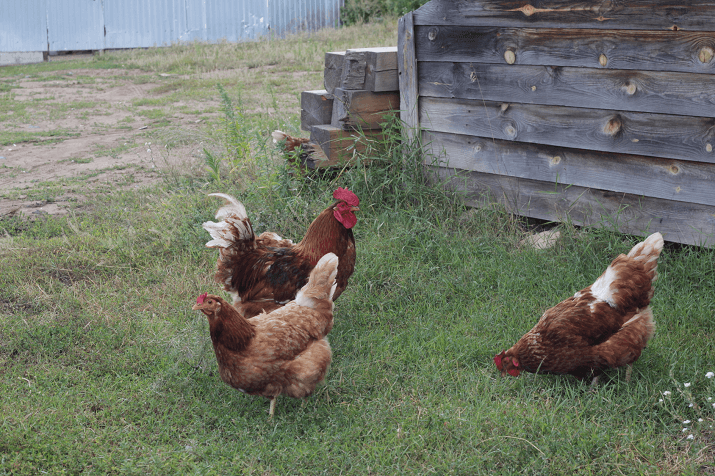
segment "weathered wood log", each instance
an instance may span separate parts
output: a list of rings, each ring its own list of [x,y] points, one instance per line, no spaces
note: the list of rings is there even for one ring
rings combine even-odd
[[[715,163],[715,118],[707,118],[594,109],[503,103],[474,100],[421,97],[419,101],[419,114],[421,127],[435,131],[522,142],[528,142],[575,148],[703,162]]]
[[[519,178],[526,178],[555,184],[572,185],[657,198],[715,206],[715,164],[702,163],[556,147],[538,144],[520,143],[436,132],[423,131],[423,143],[437,160],[433,165]]]
[[[532,27],[554,27],[639,30],[678,30],[715,31],[715,11],[710,0],[694,0],[686,2],[674,2],[670,0],[589,1],[583,2],[574,2],[570,0],[549,0],[529,3],[523,0],[489,0],[471,1],[433,0],[413,12],[415,25],[446,25]]]
[[[666,71],[692,73],[715,73],[715,61],[712,56],[715,46],[715,32],[584,30],[563,29],[501,28],[454,26],[445,27],[433,26],[415,27],[415,41],[418,61],[439,61],[526,65],[543,65],[653,71]],[[507,53],[511,54],[511,64],[506,57]]]
[[[373,130],[382,128],[381,124],[385,122],[385,116],[394,115],[399,108],[399,92],[373,92],[365,90],[348,90],[337,87],[334,91],[334,96],[331,125],[337,127],[348,130],[355,129]]]
[[[331,122],[333,106],[333,96],[329,94],[326,90],[316,90],[312,91],[303,91],[301,94],[301,129],[305,131],[310,131],[312,126],[317,125],[327,124]]]
[[[694,116],[715,117],[715,75],[701,74],[601,70],[588,68],[554,67],[548,66],[518,66],[466,63],[420,62],[419,88],[421,96],[470,99],[531,104],[552,105],[687,115]]]
[[[397,65],[397,47],[373,47],[371,48],[362,48],[350,49],[345,52],[336,52],[326,53],[324,79],[325,89],[332,94],[335,88],[340,88],[354,90],[366,90],[374,92],[393,91],[399,90]]]
[[[449,189],[466,192],[466,203],[471,206],[486,206],[497,201],[508,211],[519,215],[554,221],[567,221],[575,224],[615,229],[625,233],[644,236],[656,231],[661,232],[666,240],[689,244],[710,246],[715,245],[715,207],[653,198],[624,193],[612,192],[572,185],[564,185],[492,174],[456,170],[451,168],[431,167],[429,171]]]
[[[383,131],[374,131],[366,130],[361,133],[356,131],[348,131],[329,125],[312,126],[311,137],[311,141],[316,144],[321,148],[327,159],[326,161],[318,165],[320,167],[326,167],[340,165],[353,161],[357,153],[364,153],[370,145],[375,146],[374,142],[383,138]]]

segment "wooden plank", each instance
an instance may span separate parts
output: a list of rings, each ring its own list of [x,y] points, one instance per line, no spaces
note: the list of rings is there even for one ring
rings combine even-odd
[[[653,72],[600,70],[588,68],[537,66],[519,66],[465,63],[421,62],[418,83],[421,96],[515,102],[519,103],[615,109],[628,111],[662,113],[710,117],[715,117],[715,75]]]
[[[334,91],[334,98],[331,125],[345,129],[381,129],[387,115],[394,115],[399,108],[399,92],[374,92],[363,90],[347,90],[337,87]]]
[[[668,0],[645,0],[611,1],[592,0],[577,2],[570,0],[547,0],[543,1],[515,0],[484,0],[474,1],[432,0],[414,12],[414,25],[447,25],[575,28],[640,30],[676,30],[715,31],[715,9],[711,0],[694,0],[686,2],[675,2]]]
[[[522,142],[538,143],[573,148],[676,159],[700,162],[715,163],[715,119],[709,118],[552,106],[498,103],[488,101],[421,97],[419,101],[420,126],[427,130]]]
[[[659,31],[573,30],[521,28],[478,28],[462,26],[441,27],[437,26],[415,27],[415,42],[418,61],[474,62],[500,64],[564,66],[596,68],[697,73],[715,73],[715,32]]]
[[[369,151],[370,147],[377,147],[375,141],[382,140],[383,136],[382,131],[372,131],[366,130],[361,133],[356,131],[348,131],[329,125],[319,125],[312,128],[310,137],[312,142],[319,145],[328,160],[318,165],[321,167],[326,167],[339,165],[347,163],[354,159],[355,154],[363,154]]]
[[[661,232],[666,240],[688,244],[711,246],[715,245],[715,207],[638,196],[630,194],[609,192],[596,189],[542,182],[533,180],[436,167],[429,167],[435,178],[441,180],[446,188],[466,193],[466,204],[473,206],[486,206],[490,203],[500,203],[511,213],[545,220],[566,221],[579,225],[614,228],[624,233],[645,236],[656,231]]]
[[[422,142],[437,160],[434,165],[465,170],[537,180],[555,184],[574,185],[616,192],[623,192],[650,197],[715,206],[715,164],[709,164],[657,158],[564,148],[525,143],[519,143],[444,133],[424,131]]]
[[[331,122],[333,106],[333,96],[328,93],[327,90],[316,90],[312,91],[303,91],[301,94],[301,129],[305,131],[310,131],[312,126],[316,125],[327,124]]]
[[[408,139],[408,144],[413,144],[414,140],[418,137],[417,133],[419,126],[418,103],[418,86],[417,82],[418,72],[415,51],[413,17],[413,13],[409,12],[398,20],[398,65],[400,100],[400,118],[403,124],[403,135]]]
[[[345,56],[345,51],[336,51],[334,52],[327,52],[325,55],[324,80],[324,86],[328,93],[332,94],[335,88],[340,87]]]

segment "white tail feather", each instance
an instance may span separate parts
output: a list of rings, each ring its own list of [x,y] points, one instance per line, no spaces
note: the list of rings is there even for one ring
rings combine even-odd
[[[298,292],[295,300],[298,305],[306,307],[315,308],[319,301],[325,300],[332,301],[333,296],[337,285],[336,279],[338,263],[338,259],[336,255],[332,253],[328,253],[322,257],[311,272],[308,283],[302,288]]]
[[[228,217],[234,216],[241,219],[247,218],[247,214],[244,205],[233,197],[229,195],[221,193],[213,193],[208,195],[223,198],[226,203],[223,207],[219,208],[216,214],[215,219],[222,220]]]

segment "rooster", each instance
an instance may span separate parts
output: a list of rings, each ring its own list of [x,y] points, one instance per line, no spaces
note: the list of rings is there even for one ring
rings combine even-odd
[[[199,296],[192,310],[199,310],[206,315],[221,377],[225,383],[247,394],[264,396],[271,400],[269,412],[270,417],[274,416],[276,396],[283,394],[296,398],[302,398],[311,395],[318,384],[323,381],[330,365],[332,356],[327,336],[333,326],[333,297],[336,290],[336,276],[339,264],[337,256],[329,252],[321,258],[311,272],[307,284],[300,289],[295,299],[283,307],[268,313],[263,313],[249,320],[244,318],[232,305],[218,296],[205,293]]]
[[[332,194],[336,202],[324,210],[310,225],[302,241],[296,244],[271,232],[265,232],[256,238],[243,204],[231,196],[220,193],[209,194],[225,200],[226,204],[217,211],[216,218],[219,222],[206,222],[202,225],[211,235],[212,240],[206,243],[207,247],[220,249],[214,281],[224,285],[224,289],[232,294],[234,305],[245,318],[250,318],[262,312],[269,312],[282,306],[295,297],[298,290],[307,282],[309,274],[318,261],[327,253],[334,253],[339,259],[337,274],[337,287],[332,299],[337,299],[345,289],[354,270],[356,255],[355,241],[352,228],[358,222],[354,212],[359,210],[359,198],[348,189],[339,188]]]
[[[599,375],[606,369],[628,365],[626,380],[630,380],[631,364],[636,361],[656,330],[649,304],[654,292],[652,285],[657,278],[657,262],[664,243],[660,233],[653,233],[645,241],[635,245],[627,255],[620,254],[593,284],[546,311],[535,326],[511,348],[496,355],[493,360],[502,375],[518,376],[521,371],[560,374],[570,374],[580,379],[594,374],[592,387],[596,385]]]

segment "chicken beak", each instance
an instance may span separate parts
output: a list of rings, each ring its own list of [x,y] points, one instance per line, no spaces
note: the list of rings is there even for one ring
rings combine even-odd
[[[350,206],[350,211],[352,212],[361,210],[358,208],[360,207],[355,206],[351,207]]]
[[[202,310],[203,306],[203,304],[194,304],[196,305],[192,306],[192,310]]]

